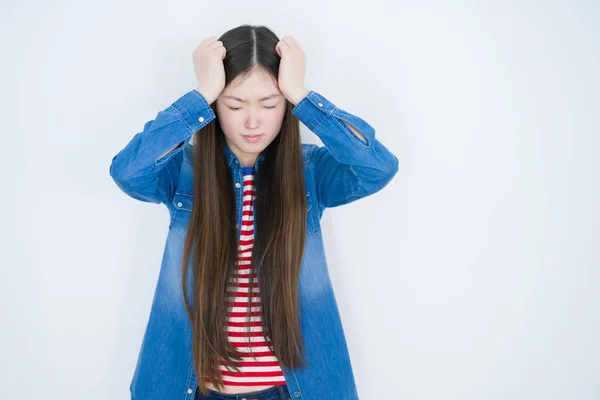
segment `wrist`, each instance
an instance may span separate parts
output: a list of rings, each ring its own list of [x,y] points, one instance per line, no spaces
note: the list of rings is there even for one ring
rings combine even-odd
[[[296,105],[305,97],[309,94],[310,90],[306,89],[308,88],[303,88],[303,89],[296,92],[290,96],[290,101],[295,105]]]
[[[206,90],[200,87],[197,87],[196,90],[197,91],[203,96],[209,105],[210,105],[217,99],[214,99],[210,97],[206,94]]]

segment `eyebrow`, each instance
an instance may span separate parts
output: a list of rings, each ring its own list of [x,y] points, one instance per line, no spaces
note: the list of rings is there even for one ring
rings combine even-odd
[[[221,96],[224,98],[228,98],[236,100],[241,102],[246,103],[247,101],[241,98],[234,96],[226,95]],[[273,94],[269,95],[258,100],[261,101],[262,101],[281,96],[281,94]]]

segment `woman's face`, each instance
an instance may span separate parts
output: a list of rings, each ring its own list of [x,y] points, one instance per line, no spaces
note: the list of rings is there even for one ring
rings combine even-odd
[[[227,143],[232,152],[238,157],[244,166],[253,166],[257,157],[277,136],[280,132],[286,108],[286,99],[279,89],[273,77],[262,70],[255,70],[243,80],[239,77],[232,81],[222,92],[216,101],[217,116]],[[254,138],[250,135],[259,135]]]

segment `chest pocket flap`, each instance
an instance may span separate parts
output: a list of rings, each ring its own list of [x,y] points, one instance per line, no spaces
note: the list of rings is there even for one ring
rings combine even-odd
[[[171,220],[170,227],[178,236],[183,238],[186,236],[192,212],[194,197],[192,194],[183,193],[177,191],[172,201],[173,209]]]
[[[176,192],[172,203],[175,210],[181,210],[192,211],[193,203],[194,198],[192,194],[188,194],[179,192]]]

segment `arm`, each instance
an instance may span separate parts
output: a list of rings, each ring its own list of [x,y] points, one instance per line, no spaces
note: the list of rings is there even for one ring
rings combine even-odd
[[[166,203],[171,200],[178,182],[180,168],[183,156],[182,152],[184,143],[189,140],[194,133],[212,121],[216,117],[209,104],[202,94],[195,89],[185,94],[171,105],[157,114],[156,118],[145,123],[142,132],[137,133],[124,148],[113,157],[110,167],[110,175],[121,190],[131,197],[142,201],[154,203]]]
[[[375,130],[365,121],[337,107],[317,92],[311,91],[293,108],[292,113],[320,138],[324,146],[316,146],[311,155],[311,161],[315,166],[317,198],[321,207],[333,207],[343,205],[375,193],[387,185],[398,171],[398,160],[375,136]]]
[[[304,88],[297,94],[295,94],[291,96],[291,100],[294,105],[296,105],[310,93],[310,90]],[[341,121],[344,122],[349,129],[359,138],[365,143],[367,143],[365,137],[352,126],[345,121]]]

